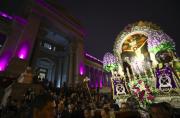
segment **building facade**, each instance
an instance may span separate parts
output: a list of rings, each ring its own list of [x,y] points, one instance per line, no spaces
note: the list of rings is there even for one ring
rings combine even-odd
[[[27,66],[31,67],[34,73],[38,74],[38,78],[45,79],[52,82],[58,87],[66,80],[70,85],[79,75],[79,65],[83,60],[83,49],[84,51],[83,42],[84,34],[80,25],[70,16],[64,13],[59,9],[56,9],[51,2],[38,0],[33,2],[32,0],[25,3],[27,9],[22,9],[20,15],[12,14],[11,15],[2,11],[0,13],[1,17],[1,22],[0,35],[1,39],[0,62],[0,71],[1,75],[5,76],[10,75],[14,76],[18,76],[24,71]]]
[[[89,83],[89,87],[95,89],[103,89],[101,88],[105,87],[111,88],[111,83],[110,79],[112,75],[110,74],[112,73],[108,73],[103,70],[103,62],[95,57],[87,53],[85,53],[84,59],[85,59],[84,63],[85,67],[85,76],[86,76],[90,79]]]
[[[102,78],[107,76],[102,72],[102,63],[97,62],[96,60],[86,54],[84,56],[84,31],[80,23],[69,14],[59,5],[58,0],[50,1],[52,0],[29,0],[25,1],[19,1],[19,8],[14,9],[13,5],[18,3],[18,1],[11,3],[7,1],[2,5],[0,13],[0,76],[8,76],[19,77],[24,71],[28,66],[30,66],[34,75],[37,75],[39,80],[41,81],[45,79],[53,83],[53,85],[57,87],[61,87],[65,81],[69,85],[71,85],[86,75],[91,78],[90,85],[92,88],[97,87],[102,87],[102,83],[108,83]]]

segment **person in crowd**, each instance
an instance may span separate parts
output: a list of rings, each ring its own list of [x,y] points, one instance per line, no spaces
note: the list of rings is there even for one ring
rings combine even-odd
[[[42,95],[40,96],[35,100],[37,101],[34,107],[33,114],[33,118],[54,118],[55,116],[53,104],[53,100],[50,96],[46,95]]]
[[[84,118],[92,118],[91,109],[88,107],[84,109]]]
[[[101,111],[101,117],[104,118],[110,118],[110,109],[108,107],[104,107]]]
[[[58,107],[56,113],[56,117],[54,118],[70,118],[70,116],[68,112],[68,111],[65,110],[64,101],[61,100],[58,105]]]
[[[115,111],[119,111],[120,110],[119,106],[114,99],[113,101],[112,99],[111,104],[112,105],[110,105],[113,110]]]
[[[165,102],[161,102],[163,103],[152,104],[150,108],[150,114],[152,118],[172,118],[173,114],[173,110],[170,104]]]
[[[101,110],[97,109],[95,110],[93,110],[92,115],[93,113],[92,117],[95,118],[102,118],[101,114]]]

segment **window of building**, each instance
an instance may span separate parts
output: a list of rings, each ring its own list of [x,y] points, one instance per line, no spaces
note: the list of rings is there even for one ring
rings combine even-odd
[[[44,81],[42,80],[47,79],[47,74],[48,70],[44,68],[40,68],[37,70],[38,76],[38,80],[40,81]]]
[[[52,50],[52,45],[48,43],[44,43],[44,47],[50,50]]]
[[[47,49],[52,51],[56,51],[56,46],[53,45],[47,42],[43,42],[45,41],[41,42],[41,46]]]

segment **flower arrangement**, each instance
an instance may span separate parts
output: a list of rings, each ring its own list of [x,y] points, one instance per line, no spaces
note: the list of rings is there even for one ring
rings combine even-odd
[[[149,84],[147,80],[148,79],[141,79],[137,80],[134,80],[129,83],[130,91],[131,89],[131,94],[132,94],[144,105],[151,104],[153,101],[155,97],[154,95],[153,95],[155,91],[153,91],[153,88],[149,86]]]
[[[112,54],[108,52],[104,55],[103,60],[103,69],[108,72],[110,72],[117,68],[118,67],[117,62],[117,61],[116,57]]]
[[[173,39],[160,29],[160,27],[150,22],[143,22],[142,21],[132,24],[130,24],[126,27],[125,28],[122,32],[120,32],[115,41],[114,48],[114,54],[118,56],[119,56],[121,48],[122,45],[120,44],[124,43],[124,39],[130,34],[138,32],[138,33],[143,34],[148,37],[147,42],[148,46],[148,50],[153,53],[155,54],[159,51],[164,50],[175,50],[175,41],[174,43]]]

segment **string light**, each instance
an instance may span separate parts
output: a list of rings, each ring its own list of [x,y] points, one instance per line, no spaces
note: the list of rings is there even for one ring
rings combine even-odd
[[[98,62],[103,63],[102,61],[95,57],[87,53],[85,53],[85,57],[86,56]]]

